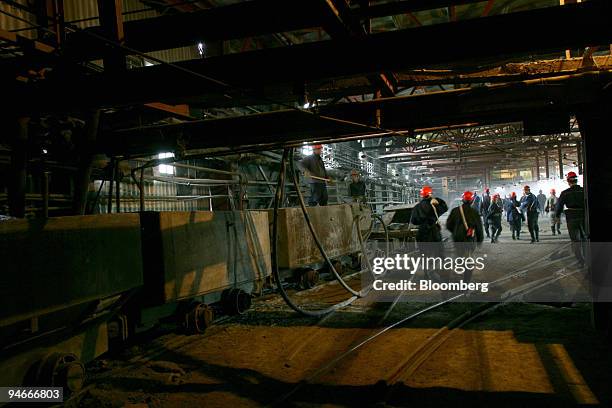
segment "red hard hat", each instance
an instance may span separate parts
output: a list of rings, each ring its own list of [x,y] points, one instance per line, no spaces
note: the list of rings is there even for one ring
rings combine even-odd
[[[316,144],[311,147],[314,149],[322,149],[323,147],[323,145],[321,144]]]
[[[462,200],[467,202],[471,202],[473,199],[473,193],[470,191],[465,191],[462,195]]]
[[[493,198],[500,198],[500,194],[499,193],[495,193],[493,196]]]
[[[488,188],[489,187],[485,188],[485,192],[487,192],[487,193],[491,190]]]
[[[516,197],[516,192],[513,191],[511,194],[512,197]]]
[[[576,173],[572,171],[568,173],[566,178],[568,179],[566,180],[577,179],[577,177],[578,177]]]
[[[530,190],[530,187],[527,185],[525,185],[523,189],[526,190]]]
[[[433,192],[432,188],[429,186],[423,186],[421,190],[420,191],[420,196],[424,198],[425,198],[432,194]]]
[[[556,190],[555,189],[551,189],[550,192],[552,194],[556,193]]]

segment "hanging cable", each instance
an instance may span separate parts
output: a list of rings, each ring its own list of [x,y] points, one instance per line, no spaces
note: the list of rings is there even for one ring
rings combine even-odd
[[[324,309],[316,310],[306,310],[301,307],[292,300],[283,287],[280,275],[278,263],[278,211],[280,203],[284,200],[286,165],[289,153],[289,149],[284,149],[280,165],[279,175],[274,202],[272,236],[272,272],[280,294],[284,301],[295,311],[303,315],[313,317],[317,317],[325,315],[335,311],[341,308],[349,305],[359,298],[356,294],[344,301],[335,304]]]
[[[312,223],[305,204],[296,175],[294,163],[294,148],[289,149],[289,157],[290,169],[294,186],[296,190],[296,192],[304,217],[306,223],[311,233],[313,240],[325,261],[335,278],[340,284],[344,288],[350,293],[355,296],[362,297],[362,293],[354,290],[345,282],[336,270],[332,262],[328,256],[319,239]]]

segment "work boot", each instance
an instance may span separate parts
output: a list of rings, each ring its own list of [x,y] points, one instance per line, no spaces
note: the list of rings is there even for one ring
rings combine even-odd
[[[552,229],[552,235],[554,236],[556,233],[554,226],[550,229]]]
[[[536,242],[539,242],[539,230],[536,230],[535,232],[535,236]]]
[[[512,239],[515,240],[516,240],[515,232],[513,230]]]
[[[557,232],[560,236],[561,235],[560,226],[559,224],[557,227]]]

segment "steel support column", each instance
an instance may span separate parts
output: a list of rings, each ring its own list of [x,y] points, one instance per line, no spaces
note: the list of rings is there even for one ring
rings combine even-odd
[[[28,134],[29,118],[25,117],[17,119],[17,126],[14,127],[15,134],[11,144],[11,160],[10,179],[8,195],[9,207],[9,214],[14,217],[21,218],[25,217],[25,207],[26,203],[25,199],[27,178],[27,166],[28,156],[27,152],[28,142]]]
[[[559,171],[559,175],[560,179],[563,179],[564,177],[563,158],[563,155],[561,145],[559,145],[558,150],[558,160],[559,168],[558,166]]]
[[[581,134],[583,138],[584,159],[584,182],[586,203],[588,210],[586,214],[586,223],[587,235],[591,243],[602,243],[610,241],[609,227],[607,223],[593,216],[604,216],[612,212],[612,174],[609,163],[609,145],[606,137],[609,132],[609,118],[612,113],[612,103],[602,103],[591,110],[577,115]],[[610,258],[608,251],[592,250],[590,264],[594,296],[600,296],[604,290],[609,290],[612,278],[609,274]],[[612,327],[612,303],[604,302],[594,302],[593,307],[593,321],[596,328],[609,334]]]
[[[104,36],[114,43],[122,45],[125,41],[123,26],[122,5],[122,0],[98,0],[98,9],[100,17],[100,24],[102,28]],[[105,72],[120,72],[126,69],[126,58],[122,50],[117,47],[108,46],[105,51],[103,60]]]
[[[546,148],[544,152],[545,168],[545,173],[546,179],[549,179],[550,177],[550,172],[549,159],[548,148]]]
[[[578,172],[579,174],[583,174],[583,158],[582,147],[582,143],[578,142],[576,146],[577,150],[577,160]]]
[[[79,152],[79,159],[77,168],[77,172],[75,180],[75,192],[73,204],[73,213],[76,215],[84,215],[86,210],[87,198],[92,168],[95,147],[95,143],[99,126],[99,119],[100,115],[99,111],[95,111],[90,116],[87,122],[84,134],[78,146]]]

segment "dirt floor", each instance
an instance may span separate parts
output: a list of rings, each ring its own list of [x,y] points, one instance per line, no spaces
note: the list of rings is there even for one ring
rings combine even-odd
[[[191,336],[170,332],[125,350],[121,354],[100,359],[89,366],[86,387],[65,405],[71,407],[176,407],[199,406],[214,407],[243,406],[366,406],[387,404],[394,406],[538,406],[611,405],[612,355],[609,343],[592,329],[589,303],[545,305],[541,304],[509,303],[459,329],[449,331],[443,342],[426,354],[420,347],[453,319],[477,305],[468,303],[452,303],[391,329],[355,352],[338,359],[348,349],[388,325],[428,305],[413,298],[402,299],[387,316],[390,304],[361,299],[325,319],[302,317],[291,311],[275,294],[257,299],[248,314],[229,319],[208,329],[205,334]],[[505,256],[505,265],[512,270],[525,263],[529,253],[536,257],[548,252],[545,245],[567,243],[567,235],[553,238],[543,232],[541,245],[512,241],[505,232],[498,244],[485,244],[484,250]],[[291,293],[302,304],[328,304],[347,297],[337,284],[329,284],[312,290]],[[351,283],[357,288],[360,283],[358,277]]]

